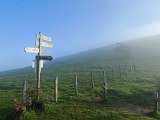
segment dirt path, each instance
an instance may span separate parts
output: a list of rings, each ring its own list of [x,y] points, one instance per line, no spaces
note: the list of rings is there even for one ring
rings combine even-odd
[[[132,104],[127,102],[123,102],[115,101],[117,102],[107,101],[102,101],[104,100],[100,97],[92,97],[90,98],[86,101],[96,104],[104,106],[102,107],[106,106],[114,108],[120,108],[126,111],[140,115],[147,115],[147,114],[152,112],[153,110],[143,106],[137,105]]]
[[[142,106],[136,105],[130,103],[124,102],[117,102],[113,104],[114,103],[112,103],[107,106],[118,108],[121,108],[129,112],[130,112],[140,115],[145,115],[151,112],[152,112],[152,110],[148,108]]]

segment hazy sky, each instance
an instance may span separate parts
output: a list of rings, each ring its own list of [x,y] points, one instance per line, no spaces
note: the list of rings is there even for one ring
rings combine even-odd
[[[157,34],[160,34],[160,0],[0,0],[0,55],[0,71],[16,68],[23,67],[31,65],[32,61],[34,58],[35,54],[29,53],[24,53],[24,47],[35,47],[35,41],[36,39],[35,34],[41,31],[44,34],[54,38],[52,42],[55,46],[51,49],[45,48],[44,54],[51,55],[55,58],[62,56],[71,54],[107,45],[121,41]]]

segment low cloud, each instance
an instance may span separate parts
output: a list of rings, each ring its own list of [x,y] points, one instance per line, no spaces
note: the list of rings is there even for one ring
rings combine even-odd
[[[160,34],[160,20],[156,21],[154,21],[150,23],[141,25],[142,26],[132,28],[128,30],[125,30],[123,34],[123,37],[126,39],[134,39],[143,37],[156,35]]]

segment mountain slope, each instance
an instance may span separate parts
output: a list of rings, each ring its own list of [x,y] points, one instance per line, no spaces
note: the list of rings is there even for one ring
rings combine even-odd
[[[160,36],[152,36],[146,38],[123,42],[108,46],[88,51],[73,55],[60,58],[53,61],[45,64],[41,76],[41,88],[43,92],[47,99],[45,99],[45,110],[41,115],[33,110],[28,111],[22,116],[21,120],[30,119],[28,120],[44,119],[48,120],[53,119],[76,119],[82,120],[108,119],[113,120],[117,119],[122,120],[145,120],[150,119],[154,120],[154,118],[160,116],[150,115],[153,110],[153,92],[160,90],[160,84],[159,80],[160,78],[158,75],[160,72],[160,65],[154,63],[153,60],[154,55],[158,60],[160,50],[158,45]],[[27,88],[34,88],[36,85],[36,75],[31,67],[25,67],[27,68],[13,70],[6,72],[1,73],[2,75],[0,78],[0,112],[0,119],[4,120],[8,120],[13,119],[9,116],[14,116],[13,110],[13,99],[16,98],[21,100],[22,86],[22,82],[25,80],[27,83]],[[103,100],[104,96],[102,86],[104,83],[104,77],[101,68],[105,67],[106,72],[107,88],[107,101]],[[129,63],[142,58],[146,60],[151,59],[153,64],[143,64],[135,63],[136,68],[135,66],[131,71]],[[53,101],[54,95],[54,83],[55,77],[58,77],[58,102],[56,105]],[[75,87],[74,83],[75,79],[75,72],[78,76],[78,95],[75,94]],[[93,74],[94,88],[92,88],[91,81],[91,71]],[[121,73],[120,75],[119,64],[121,67]],[[114,74],[111,68],[114,67]],[[127,67],[124,64],[127,62]],[[142,110],[141,114],[138,113]],[[98,67],[99,71],[96,71]],[[126,67],[128,71],[126,73]]]
[[[127,42],[117,43],[112,45],[99,48],[87,51],[72,55],[59,58],[52,62],[52,64],[57,65],[67,65],[92,64],[92,63],[95,64],[102,62],[117,61],[130,61],[137,60],[143,58],[143,59],[148,58],[150,59],[155,58],[160,59],[160,46],[159,48],[160,42],[160,35],[155,35],[157,36],[152,36],[138,39],[134,40],[126,41]]]
[[[157,62],[160,58],[160,46],[159,48],[160,42],[160,35],[155,35],[157,36],[152,36],[124,42],[98,48],[91,50],[85,51],[80,53],[62,57],[56,59],[52,61],[54,62],[49,62],[45,63],[44,68],[44,69],[55,68],[56,65],[57,67],[64,66],[75,66],[88,64],[91,65],[102,63],[101,64],[113,62],[117,63],[118,62],[132,62],[132,63],[137,60],[142,59],[158,59]],[[8,74],[13,74],[18,73],[16,74],[25,73],[32,73],[34,70],[30,67],[24,67],[26,68],[13,70],[2,72],[0,73],[1,75]]]

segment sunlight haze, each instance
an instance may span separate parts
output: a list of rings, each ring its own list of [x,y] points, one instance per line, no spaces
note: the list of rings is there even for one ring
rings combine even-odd
[[[34,58],[35,54],[27,53],[23,52],[25,47],[35,47],[36,33],[41,32],[45,35],[55,38],[51,41],[54,45],[54,47],[50,49],[46,48],[44,53],[47,55],[52,55],[54,59],[64,56],[77,53],[88,50],[105,46],[110,45],[116,43],[148,36],[151,36],[160,34],[160,0],[81,0],[77,1],[73,0],[25,0],[27,1],[16,0],[12,1],[8,0],[0,0],[0,13],[1,17],[0,22],[1,29],[0,30],[1,45],[0,50],[1,55],[0,64],[0,71],[30,66]]]

